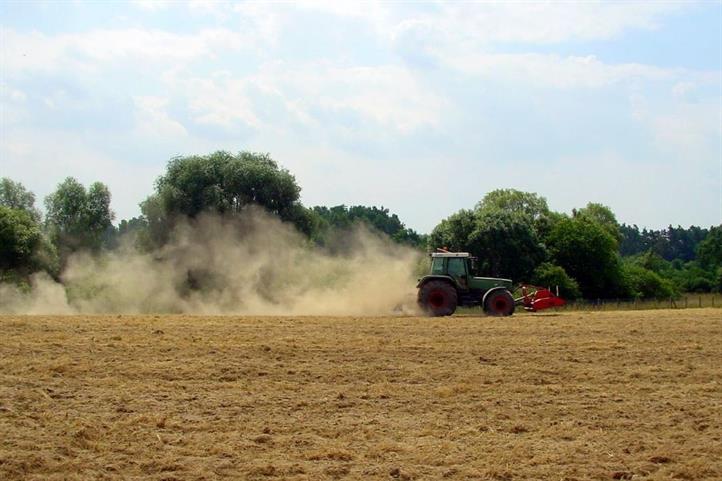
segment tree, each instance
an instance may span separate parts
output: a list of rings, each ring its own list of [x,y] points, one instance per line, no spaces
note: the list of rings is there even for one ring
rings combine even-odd
[[[426,239],[412,229],[406,227],[396,214],[391,214],[388,208],[373,206],[369,207],[359,205],[347,207],[343,204],[329,208],[324,206],[315,206],[312,211],[319,217],[323,225],[319,228],[324,232],[320,235],[324,237],[323,242],[327,241],[333,231],[343,231],[358,223],[362,223],[389,236],[393,240],[399,243],[420,247],[425,247]]]
[[[617,251],[616,241],[604,227],[584,216],[571,218],[567,218],[557,223],[552,230],[547,240],[547,244],[553,260],[578,282],[583,295],[588,298],[604,298],[622,296],[627,294],[621,269],[621,264]]]
[[[33,256],[40,245],[42,237],[39,225],[26,210],[10,208],[1,204],[0,209],[0,270],[4,271],[21,269],[26,270],[32,270],[34,262]]]
[[[468,244],[479,259],[480,273],[496,277],[508,277],[517,281],[529,281],[533,270],[545,258],[546,254],[544,247],[539,241],[533,228],[523,217],[508,212],[498,211],[492,211],[482,212],[477,215],[474,229],[469,237]]]
[[[722,224],[721,226],[712,227],[703,241],[698,244],[697,251],[697,257],[701,265],[708,268],[716,268],[722,266]]]
[[[440,248],[446,248],[455,251],[466,251],[473,252],[474,247],[470,245],[470,237],[475,228],[476,218],[474,211],[463,209],[443,220],[437,225],[429,236],[429,248],[433,249]]]
[[[518,213],[489,208],[474,211],[462,210],[442,221],[429,236],[430,247],[446,247],[452,250],[470,252],[479,258],[480,274],[508,277],[521,281],[529,280],[534,267],[545,258],[545,251],[527,217]]]
[[[614,214],[609,207],[603,205],[598,203],[593,203],[589,202],[584,208],[577,210],[577,216],[580,217],[585,218],[602,226],[612,237],[618,243],[621,241],[622,237],[619,224]]]
[[[535,193],[525,192],[514,189],[497,189],[486,194],[482,200],[476,205],[475,210],[478,212],[501,211],[516,215],[525,219],[533,228],[537,236],[541,239],[546,236],[554,223],[560,219],[559,215],[550,211],[547,202],[545,198]]]
[[[637,225],[620,224],[620,232],[621,238],[619,248],[620,255],[627,256],[638,254],[646,250],[642,237],[642,235]]]
[[[626,283],[634,297],[641,298],[655,298],[659,299],[672,297],[677,294],[672,282],[663,278],[657,273],[640,265],[631,262],[624,264],[623,271],[625,277]]]
[[[240,152],[236,154],[220,151],[208,155],[179,157],[169,160],[166,173],[156,181],[156,193],[141,204],[141,209],[149,224],[149,233],[155,244],[162,244],[166,242],[168,234],[180,217],[193,218],[202,212],[208,212],[232,216],[236,215],[249,205],[257,205],[291,223],[304,233],[310,234],[314,226],[313,214],[299,203],[301,189],[287,169],[283,169],[267,154]]]
[[[109,189],[103,184],[99,182],[93,183],[88,190],[74,178],[69,177],[58,186],[57,190],[45,198],[46,210],[46,224],[51,240],[57,248],[63,261],[73,252],[84,249],[96,252],[101,248],[105,232],[111,227],[114,215],[110,208],[111,195]]]
[[[147,220],[142,217],[134,217],[128,220],[124,219],[120,221],[117,227],[113,226],[106,230],[103,239],[103,246],[110,250],[118,248],[121,243],[121,239],[126,239],[130,238],[132,242],[143,250],[145,246],[142,239],[147,236],[148,224]]]
[[[534,193],[525,192],[512,189],[497,189],[486,194],[482,200],[476,206],[476,210],[499,210],[511,213],[519,214],[527,217],[532,220],[536,220],[549,214],[549,210],[546,199]]]
[[[41,218],[40,212],[35,206],[35,195],[24,187],[21,183],[12,181],[10,178],[5,177],[0,180],[0,206],[4,206],[13,209],[17,209],[25,211],[38,223]]]
[[[621,224],[620,229],[621,234],[620,251],[621,256],[628,256],[646,252],[650,250],[667,260],[671,261],[678,259],[687,262],[695,259],[697,247],[705,238],[708,234],[709,230],[695,226],[691,226],[687,229],[680,226],[674,227],[670,225],[666,229],[656,230],[643,229],[641,232],[636,225],[632,226]]]

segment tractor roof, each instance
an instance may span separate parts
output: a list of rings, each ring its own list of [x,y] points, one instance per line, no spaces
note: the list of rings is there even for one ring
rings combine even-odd
[[[451,257],[456,258],[462,257],[463,258],[471,257],[471,255],[467,252],[433,252],[435,253],[431,253],[431,257],[437,258],[435,257],[447,258]]]

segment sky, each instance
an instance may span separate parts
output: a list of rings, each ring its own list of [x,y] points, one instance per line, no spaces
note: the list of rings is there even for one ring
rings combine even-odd
[[[657,229],[671,225],[714,225],[722,223],[722,3],[718,1],[498,2],[279,2],[147,1],[121,2],[43,1],[19,2],[0,0],[0,175],[21,182],[41,200],[69,175],[86,184],[99,180],[110,186],[116,221],[141,214],[137,204],[152,193],[155,179],[163,173],[168,160],[178,155],[205,154],[218,150],[266,152],[297,178],[304,205],[373,205],[387,207],[411,228],[424,233],[461,208],[472,208],[489,190],[513,188],[543,195],[552,209],[565,213],[594,201],[611,207],[620,222]]]

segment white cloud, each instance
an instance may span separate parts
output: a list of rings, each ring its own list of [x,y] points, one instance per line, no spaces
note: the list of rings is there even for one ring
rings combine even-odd
[[[176,2],[169,0],[132,0],[132,4],[138,7],[143,10],[151,11],[155,11],[162,10],[168,8]]]
[[[27,98],[26,92],[11,86],[5,82],[0,82],[0,127],[8,126],[16,123],[27,116],[25,105]]]
[[[187,132],[183,125],[171,118],[166,111],[166,107],[168,104],[168,99],[152,96],[139,96],[133,98],[136,109],[136,132],[142,136],[146,136],[152,138],[175,138],[186,136]]]
[[[593,55],[581,57],[577,56],[562,57],[554,54],[494,54],[476,53],[470,54],[448,55],[445,60],[448,65],[462,72],[487,78],[504,80],[527,85],[558,88],[599,88],[623,81],[638,80],[656,80],[674,77],[677,72],[652,66],[632,63],[615,65],[602,62]]]
[[[690,5],[684,2],[498,2],[500,3],[454,4],[445,4],[439,22],[441,28],[453,35],[468,37],[483,42],[515,42],[554,43],[573,39],[578,40],[595,40],[612,38],[627,29],[650,29],[657,28],[660,17]]]
[[[190,2],[139,2],[140,9],[182,8],[182,12],[133,12],[124,24],[135,28],[96,28],[81,32],[56,34],[0,29],[2,170],[43,195],[67,174],[110,182],[121,218],[137,214],[136,203],[149,193],[162,165],[140,169],[119,158],[152,158],[162,163],[171,155],[243,148],[267,151],[297,175],[309,203],[384,203],[403,214],[402,219],[425,230],[457,208],[472,206],[484,192],[507,180],[521,183],[514,187],[537,191],[566,209],[594,200],[613,204],[621,219],[658,227],[660,222],[704,223],[711,209],[695,209],[692,200],[670,212],[655,210],[672,191],[683,197],[682,181],[695,200],[709,203],[719,191],[719,179],[702,177],[720,157],[719,74],[664,68],[638,63],[609,64],[594,56],[524,53],[527,43],[553,52],[553,43],[612,39],[631,29],[654,29],[681,5],[666,2],[504,3],[437,3],[415,4],[372,2],[231,3],[198,0]],[[414,194],[437,187],[430,173],[440,165],[466,172],[458,188],[430,204]],[[144,27],[146,20],[192,16],[192,25],[208,25],[194,32]],[[599,142],[560,149],[555,133],[579,130],[580,138],[589,138],[599,113]],[[542,172],[526,176],[518,173],[534,167],[526,157],[544,156]],[[308,19],[321,32],[310,32],[305,50],[284,41],[303,42]],[[101,132],[102,147],[93,123],[107,117],[118,121]],[[616,122],[630,131],[618,144],[613,136]],[[518,117],[528,101],[536,116],[528,122]],[[645,196],[638,213],[633,203],[638,196]],[[576,153],[574,159],[561,157],[557,150]],[[407,135],[421,132],[435,136],[428,139]],[[54,124],[64,124],[65,132],[53,131]],[[515,44],[511,53],[503,53],[509,42]],[[576,123],[582,108],[586,123]],[[336,38],[340,45],[319,45]],[[630,194],[609,197],[621,189]],[[686,220],[685,211],[700,215]]]
[[[143,200],[152,192],[154,179],[162,172],[162,165],[129,164],[127,159],[119,159],[91,147],[84,136],[65,131],[35,130],[37,129],[6,131],[8,142],[0,142],[0,165],[2,165],[2,174],[22,183],[37,195],[38,203],[42,207],[42,199],[51,192],[68,176],[73,176],[86,185],[98,180],[108,185],[113,196],[111,207],[115,210],[117,219],[128,218],[139,214],[138,203]]]
[[[252,127],[273,128],[271,124],[278,122],[279,118],[266,118],[253,106],[271,100],[282,104],[288,119],[301,124],[321,127],[322,120],[315,120],[319,112],[334,114],[352,113],[369,123],[404,133],[425,125],[437,125],[445,105],[443,97],[435,93],[409,70],[398,66],[341,67],[323,62],[292,66],[279,61],[263,65],[256,74],[243,77],[234,76],[227,72],[218,72],[209,77],[185,79],[173,75],[166,77],[172,91],[186,98],[197,122],[217,125],[228,128],[238,121]]]
[[[93,70],[119,62],[131,60],[137,62],[170,62],[174,64],[199,58],[215,58],[220,50],[236,50],[253,45],[253,41],[246,36],[223,28],[204,29],[194,34],[176,34],[165,31],[132,28],[130,29],[99,29],[81,33],[48,35],[35,31],[27,33],[4,28],[0,32],[0,51],[3,69],[8,76],[24,71],[71,71],[78,68]]]
[[[218,126],[229,129],[239,122],[250,127],[258,127],[260,122],[253,109],[248,91],[249,85],[249,79],[236,77],[225,71],[219,71],[208,77],[195,77],[187,78],[176,73],[169,73],[164,76],[166,84],[178,98],[182,98],[198,123]]]
[[[631,99],[632,106],[635,118],[641,123],[646,126],[653,138],[659,151],[669,154],[688,163],[693,162],[704,162],[708,159],[714,158],[716,152],[718,157],[717,161],[722,162],[720,147],[722,146],[722,98],[718,97],[716,102],[689,102],[684,99],[674,95],[679,83],[672,88],[673,94],[666,99],[648,98],[642,94],[634,95]]]
[[[580,207],[589,202],[597,202],[610,206],[620,222],[655,228],[659,228],[667,225],[708,225],[722,214],[719,169],[710,173],[709,165],[689,159],[649,159],[645,161],[625,157],[624,153],[599,152],[580,157],[554,159],[547,162],[548,168],[539,170],[534,176],[524,180],[520,188],[546,194],[552,209],[569,212],[574,207]]]
[[[307,117],[312,117],[311,112],[318,108],[331,112],[350,111],[373,123],[402,132],[408,132],[424,125],[434,125],[438,123],[445,103],[443,98],[424,84],[421,78],[406,68],[392,65],[370,66],[338,66],[324,63],[293,67],[282,64],[273,64],[262,70],[258,80],[259,84],[272,86],[275,91],[280,93],[293,108],[304,112]]]
[[[436,125],[440,121],[442,109],[445,103],[442,97],[433,92],[408,70],[400,67],[392,66],[383,66],[379,67],[367,67],[333,68],[321,73],[317,80],[326,88],[339,86],[345,92],[340,96],[320,97],[320,105],[333,109],[351,109],[381,125],[404,132],[408,132],[424,125]]]

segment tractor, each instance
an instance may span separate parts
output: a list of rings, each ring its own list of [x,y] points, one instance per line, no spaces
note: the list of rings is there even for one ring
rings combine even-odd
[[[417,285],[418,291],[417,301],[420,307],[430,316],[448,316],[453,314],[458,306],[481,306],[485,313],[492,316],[508,316],[513,314],[517,305],[523,306],[525,310],[534,311],[565,305],[565,301],[549,289],[524,285],[514,289],[512,279],[481,277],[474,276],[476,258],[465,252],[450,252],[444,249],[438,249],[439,252],[430,254],[431,260],[430,273],[420,279]],[[515,299],[511,293],[520,290],[521,296]]]

